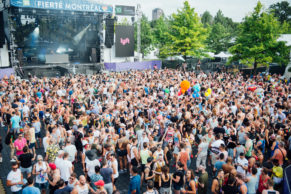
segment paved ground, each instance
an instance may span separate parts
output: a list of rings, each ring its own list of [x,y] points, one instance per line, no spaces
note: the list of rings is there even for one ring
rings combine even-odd
[[[0,135],[2,138],[2,142],[3,148],[2,153],[3,157],[3,161],[0,165],[0,176],[3,184],[2,185],[0,181],[0,194],[5,194],[3,193],[11,194],[10,190],[11,189],[6,186],[6,180],[7,176],[11,169],[10,162],[9,154],[10,152],[10,148],[5,143],[5,139],[6,135],[3,128],[1,128],[0,131]],[[116,185],[118,190],[123,194],[125,194],[128,192],[129,178],[129,174],[127,173],[120,174],[120,175]],[[81,163],[77,163],[75,166],[75,172],[79,175],[83,174],[82,170]],[[190,168],[194,170],[195,170],[195,165],[196,159],[194,158],[193,157]],[[37,149],[37,154],[42,154],[43,156],[43,149]],[[210,190],[211,182],[212,178],[209,178],[209,192]],[[172,172],[175,170],[171,167],[170,172]],[[143,187],[142,190],[145,191],[146,187]],[[194,150],[195,154],[196,150]]]

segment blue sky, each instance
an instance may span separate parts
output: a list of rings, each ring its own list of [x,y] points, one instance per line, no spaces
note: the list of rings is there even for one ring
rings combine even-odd
[[[239,22],[248,14],[252,11],[256,4],[258,0],[189,0],[190,5],[200,14],[207,10],[214,16],[219,9],[223,12],[225,16],[232,18],[234,21]],[[117,5],[135,5],[140,4],[143,12],[151,19],[152,17],[152,10],[155,8],[162,8],[167,16],[169,15],[177,10],[177,9],[182,7],[184,0],[104,0],[98,1],[106,4]],[[262,3],[267,9],[271,4],[282,1],[280,0],[261,0]]]

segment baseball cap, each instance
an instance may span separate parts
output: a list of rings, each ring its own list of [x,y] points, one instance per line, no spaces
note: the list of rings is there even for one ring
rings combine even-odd
[[[104,184],[105,184],[103,180],[99,180],[93,184],[96,186],[104,186]]]

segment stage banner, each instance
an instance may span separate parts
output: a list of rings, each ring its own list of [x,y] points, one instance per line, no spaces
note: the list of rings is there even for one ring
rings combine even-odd
[[[115,45],[115,49],[116,57],[129,57],[134,56],[134,47],[135,43],[134,38],[134,26],[127,26],[117,25],[115,28],[116,36]]]
[[[113,6],[99,4],[91,0],[10,0],[12,6],[23,8],[30,8],[45,9],[62,10],[73,11],[94,12],[101,12],[112,13],[113,11]]]

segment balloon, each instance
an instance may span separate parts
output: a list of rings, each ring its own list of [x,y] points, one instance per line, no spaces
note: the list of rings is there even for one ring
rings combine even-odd
[[[180,90],[178,93],[178,96],[181,96],[182,92]]]
[[[69,95],[72,95],[73,93],[73,91],[71,89],[69,92]]]
[[[198,93],[194,94],[196,95],[196,98],[200,97],[200,94]]]
[[[211,93],[205,92],[205,97],[208,97],[210,94]]]
[[[191,92],[191,87],[187,90],[189,95]]]
[[[149,92],[148,88],[146,86],[144,89],[146,94],[150,93]]]
[[[183,89],[179,90],[182,92],[180,93],[184,93],[183,94],[187,91]]]
[[[254,92],[257,88],[255,85],[252,85],[247,88],[249,91],[250,91]]]
[[[195,92],[194,94],[193,92],[192,97],[195,98],[196,96]]]
[[[196,92],[200,92],[200,85],[198,84],[194,85],[193,87]]]
[[[186,80],[183,80],[180,85],[182,89],[184,89],[186,92],[188,90],[190,86],[190,82]]]
[[[165,90],[165,94],[166,92],[168,94],[170,91],[167,87]]]
[[[207,93],[211,94],[212,92],[211,88],[208,88],[207,91]]]

